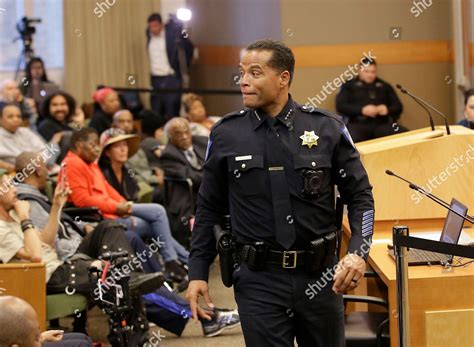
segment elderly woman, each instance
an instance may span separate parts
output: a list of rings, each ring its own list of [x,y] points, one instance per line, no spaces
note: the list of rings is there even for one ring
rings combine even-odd
[[[15,104],[0,104],[0,167],[9,171],[13,171],[16,157],[23,152],[42,152],[43,159],[47,164],[49,169],[58,168],[55,163],[60,154],[60,150],[58,145],[62,138],[62,133],[55,134],[47,145],[42,138],[27,127],[22,127],[22,118],[20,108]]]
[[[103,133],[104,131],[108,129],[112,126],[113,118],[114,114],[121,109],[121,103],[117,92],[110,88],[102,88],[93,93],[93,99],[97,106],[89,124],[89,127],[96,129],[99,134]]]
[[[209,137],[210,131],[212,127],[219,118],[215,117],[208,117],[206,109],[203,103],[202,97],[192,93],[188,93],[183,98],[183,103],[186,114],[186,118],[189,120],[191,133],[194,136],[202,136]]]
[[[129,134],[127,135],[122,129],[109,129],[101,135],[100,142],[102,149],[99,161],[99,165],[106,179],[113,188],[125,199],[131,203],[131,218],[118,218],[117,220],[126,225],[131,230],[135,230],[141,237],[158,237],[163,244],[160,250],[165,262],[166,270],[172,279],[178,282],[182,281],[186,275],[186,272],[177,260],[184,264],[187,264],[189,254],[187,250],[174,239],[171,234],[168,218],[164,206],[157,204],[135,203],[138,191],[138,186],[133,176],[133,172],[128,169],[125,164],[129,157],[136,153],[140,145],[140,140],[138,136]]]

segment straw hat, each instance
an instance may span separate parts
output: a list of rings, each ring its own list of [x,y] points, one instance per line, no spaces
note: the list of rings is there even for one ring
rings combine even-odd
[[[100,138],[100,142],[101,152],[99,158],[103,155],[105,148],[114,143],[124,140],[126,141],[129,149],[128,154],[128,159],[132,156],[137,152],[140,147],[140,138],[136,135],[130,134],[126,134],[124,130],[116,128],[111,128],[106,130],[101,134]]]

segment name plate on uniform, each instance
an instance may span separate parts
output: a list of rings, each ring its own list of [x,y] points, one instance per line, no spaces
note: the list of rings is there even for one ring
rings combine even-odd
[[[241,156],[235,157],[235,161],[245,161],[250,160],[252,159],[252,155],[244,155],[246,156]]]

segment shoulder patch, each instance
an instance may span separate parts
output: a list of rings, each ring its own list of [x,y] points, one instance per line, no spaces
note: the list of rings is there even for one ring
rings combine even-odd
[[[250,110],[245,108],[240,110],[234,111],[223,116],[222,116],[220,120],[219,120],[213,125],[212,130],[213,130],[218,127],[218,126],[224,122],[239,116],[243,116],[247,114],[247,111]]]
[[[356,150],[357,150],[355,145],[349,132],[344,123],[340,130],[341,133],[348,143]]]
[[[342,117],[327,110],[316,108],[314,106],[306,104],[307,105],[298,105],[298,107],[301,111],[312,114],[317,115],[317,114],[329,117],[343,124],[344,124]]]

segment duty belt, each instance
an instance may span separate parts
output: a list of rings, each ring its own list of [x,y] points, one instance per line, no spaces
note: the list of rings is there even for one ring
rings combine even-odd
[[[321,236],[310,242],[309,250],[296,250],[282,251],[269,249],[263,242],[257,242],[249,244],[236,243],[235,248],[234,260],[238,263],[244,262],[250,270],[255,271],[263,270],[266,265],[274,265],[284,269],[292,269],[303,268],[308,272],[313,272],[318,271],[333,264],[335,259],[337,246],[337,232],[332,232]]]

